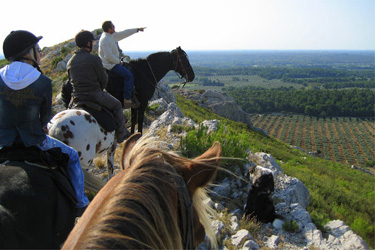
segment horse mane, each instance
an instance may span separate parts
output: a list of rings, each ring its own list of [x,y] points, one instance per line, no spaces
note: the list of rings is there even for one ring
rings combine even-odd
[[[127,248],[134,249],[142,248],[183,249],[182,242],[178,220],[178,216],[175,211],[177,197],[176,186],[173,176],[177,175],[174,166],[182,166],[194,161],[179,156],[173,152],[168,152],[156,147],[155,142],[143,135],[128,154],[125,163],[126,169],[120,172],[122,180],[112,191],[111,195],[99,214],[96,215],[96,226],[91,228],[85,239],[87,248],[91,249],[106,248]],[[212,246],[216,246],[216,240],[210,224],[210,217],[215,215],[214,210],[202,201],[208,196],[203,188],[197,190],[192,198],[193,204],[206,231],[211,241]]]
[[[170,57],[172,53],[168,52],[157,52],[147,56],[146,58],[141,58],[135,59],[130,61],[129,64],[135,67],[135,70],[140,69],[146,69],[146,72],[148,72],[150,67],[149,63],[153,64],[153,69],[155,72],[159,72],[161,69],[158,68],[162,67],[166,67],[168,68],[173,66],[173,60],[171,57],[170,62],[171,60],[171,65],[165,65],[158,63],[157,62],[162,61],[164,60],[161,58]],[[158,60],[157,61],[156,63],[153,63],[154,60]],[[145,73],[144,71],[143,74]]]
[[[150,60],[154,58],[154,57],[159,58],[161,56],[170,54],[171,53],[167,52],[162,51],[160,52],[153,53],[149,55],[145,58],[139,58],[130,60],[129,64],[134,65],[132,64],[139,65],[147,65],[147,60]]]

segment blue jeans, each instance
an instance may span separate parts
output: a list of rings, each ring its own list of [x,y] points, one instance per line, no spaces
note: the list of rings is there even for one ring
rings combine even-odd
[[[69,159],[67,167],[67,171],[69,176],[76,195],[77,203],[77,208],[81,208],[88,205],[89,201],[84,192],[84,175],[79,161],[79,157],[77,151],[71,147],[67,145],[56,139],[46,135],[46,140],[39,144],[38,147],[42,150],[46,150],[57,147],[61,148],[62,152],[68,155]]]
[[[133,90],[134,84],[134,77],[132,73],[127,69],[119,64],[116,64],[110,71],[124,79],[124,99],[130,100],[132,97]]]

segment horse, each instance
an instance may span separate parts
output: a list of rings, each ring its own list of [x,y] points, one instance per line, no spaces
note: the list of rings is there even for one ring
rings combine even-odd
[[[221,155],[221,146],[219,142],[215,142],[212,147],[200,156],[192,160],[180,156],[172,152],[163,150],[149,137],[136,133],[131,136],[124,144],[121,160],[121,171],[110,180],[95,197],[68,237],[62,249],[181,249],[193,249],[204,240],[206,234],[210,238],[211,246],[217,247],[216,239],[210,224],[210,215],[215,216],[214,209],[202,201],[208,197],[204,189],[217,173]]]
[[[85,188],[96,193],[105,185],[105,182],[91,174],[87,170],[92,164],[94,157],[107,152],[107,170],[109,179],[113,176],[114,166],[114,156],[117,145],[115,138],[114,131],[109,132],[103,128],[91,114],[84,110],[76,109],[69,109],[57,113],[50,121],[48,125],[48,131],[49,135],[74,148],[78,153],[80,161],[84,174],[85,184]]]
[[[54,164],[41,163],[42,155],[46,156],[47,152],[42,152],[36,147],[33,151],[29,148],[16,151],[11,151],[14,155],[6,161],[2,160],[0,166],[0,249],[59,249],[74,226],[76,213],[76,201],[73,189],[68,179],[67,174]],[[25,155],[33,155],[26,160]],[[4,147],[0,150],[3,154]],[[24,157],[23,161],[18,158]],[[56,185],[59,183],[63,185]]]
[[[180,78],[185,78],[186,82],[191,82],[195,79],[195,74],[191,66],[186,53],[181,47],[178,47],[170,52],[159,52],[151,54],[144,59],[131,60],[128,64],[129,69],[134,76],[135,95],[140,102],[140,106],[136,109],[131,109],[131,131],[132,135],[135,131],[136,122],[138,125],[138,132],[142,133],[143,129],[144,113],[147,107],[149,101],[152,97],[155,91],[155,89],[158,83],[169,71],[173,70],[180,75]],[[109,77],[109,81],[107,85],[106,90],[123,103],[123,80],[107,70]]]

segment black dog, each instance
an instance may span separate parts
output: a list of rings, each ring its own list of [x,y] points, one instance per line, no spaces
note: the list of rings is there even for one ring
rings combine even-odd
[[[253,177],[252,185],[249,191],[247,202],[245,208],[245,216],[250,218],[255,217],[260,221],[264,223],[273,222],[277,218],[282,220],[282,216],[276,214],[274,205],[271,196],[274,190],[274,181],[272,171],[268,169],[258,166],[250,168],[249,172]]]

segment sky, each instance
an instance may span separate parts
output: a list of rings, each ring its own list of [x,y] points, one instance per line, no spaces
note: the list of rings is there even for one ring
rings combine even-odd
[[[90,1],[72,0],[55,1],[47,0],[7,0],[2,2],[0,18],[1,27],[0,32],[0,40],[4,41],[5,37],[13,30],[27,30],[38,36],[44,36],[39,43],[42,48],[52,46],[70,39],[83,29],[92,31],[101,28],[103,21],[111,20],[119,31],[131,28],[147,27],[144,32],[140,32],[120,41],[119,45],[124,52],[129,51],[169,51],[179,46],[186,50],[321,50],[375,50],[375,0],[214,0],[105,0],[94,0]],[[4,53],[0,47],[0,55]]]

